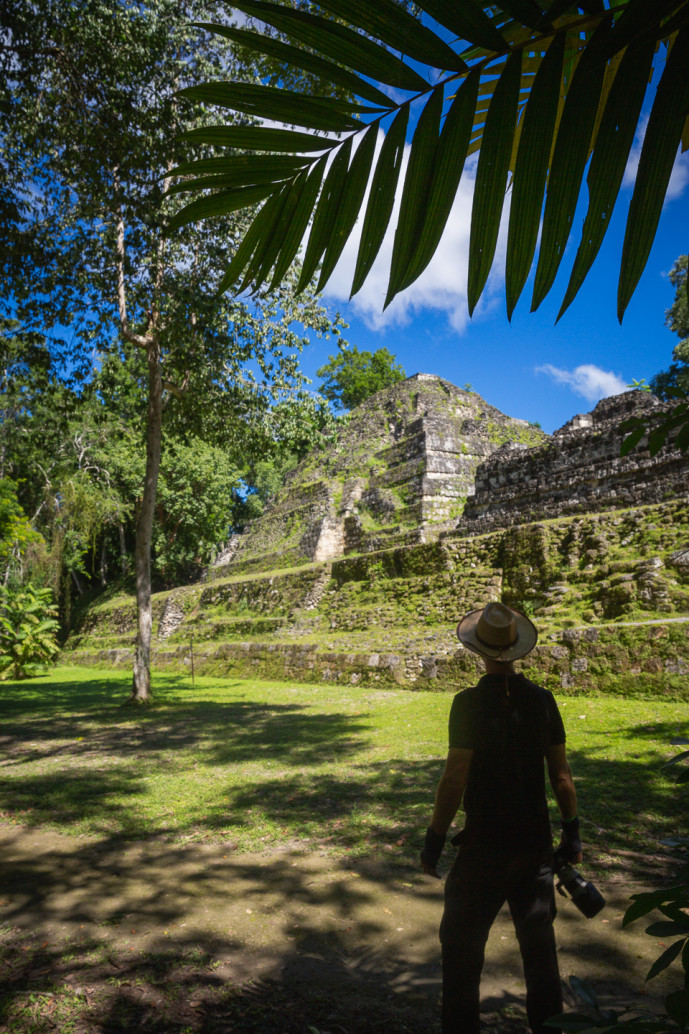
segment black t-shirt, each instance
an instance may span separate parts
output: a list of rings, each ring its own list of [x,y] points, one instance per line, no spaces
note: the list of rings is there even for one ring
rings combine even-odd
[[[457,694],[451,708],[449,723],[449,747],[471,749],[473,753],[464,799],[467,829],[495,839],[526,836],[550,841],[551,834],[545,787],[544,759],[549,747],[565,743],[565,730],[553,694],[520,675],[509,675],[507,694],[504,675],[486,675],[480,679],[478,685]]]

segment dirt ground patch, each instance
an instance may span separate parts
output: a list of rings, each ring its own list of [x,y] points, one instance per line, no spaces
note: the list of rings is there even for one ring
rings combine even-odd
[[[222,843],[182,845],[157,837],[148,841],[68,837],[12,825],[0,826],[0,1031],[25,1034],[50,1031],[119,1034],[126,1031],[291,1034],[376,1034],[380,1032],[436,1032],[440,984],[437,934],[443,887],[417,872],[411,850],[408,870],[386,868],[385,858],[354,864],[295,844],[260,854],[238,854]],[[563,979],[572,974],[592,981],[605,1005],[632,1004],[654,1009],[674,983],[668,974],[644,988],[644,976],[662,948],[644,933],[643,922],[621,934],[621,919],[632,891],[649,887],[629,883],[618,877],[600,883],[609,905],[596,919],[585,921],[568,901],[560,905],[557,933]],[[502,912],[491,934],[482,988],[487,1027],[519,1034],[524,1028],[522,970],[507,912]]]

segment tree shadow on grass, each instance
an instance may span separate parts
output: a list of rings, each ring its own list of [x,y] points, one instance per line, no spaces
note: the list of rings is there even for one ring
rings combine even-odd
[[[126,845],[117,837],[89,843],[44,837],[31,842],[18,830],[14,839],[6,837],[0,865],[2,931],[0,935],[0,1025],[32,1034],[75,1025],[74,1030],[121,1032],[130,1030],[302,1034],[311,1026],[324,1034],[438,1031],[439,953],[436,930],[441,907],[437,885],[418,876],[402,884],[388,871],[373,880],[349,862],[324,862],[305,854],[238,856],[207,845],[178,846],[160,841]],[[523,1001],[511,975],[520,968],[513,935],[505,945],[497,938],[491,945],[488,964],[496,978],[483,1000],[489,1013],[504,1012],[497,1029],[522,1034]],[[621,995],[632,987],[636,948],[621,937],[613,957],[601,947],[599,958],[609,983]],[[595,932],[570,907],[564,945],[582,929],[595,939]],[[577,972],[591,976],[590,948]],[[395,940],[394,928],[402,923],[408,931]]]
[[[303,1034],[310,1024],[323,1032],[335,1029],[361,1032],[433,1030],[438,984],[435,928],[430,939],[430,949],[417,968],[387,950],[382,938],[388,935],[383,907],[376,907],[377,890],[347,868],[306,862],[298,855],[236,856],[217,848],[171,845],[162,841],[126,846],[116,837],[86,844],[63,837],[29,843],[19,830],[13,838],[6,835],[0,869],[3,892],[0,911],[0,1026],[31,1032],[66,1027],[68,1018],[79,1018],[78,1030],[224,1031]],[[43,1027],[36,1010],[50,1008]]]
[[[308,1028],[348,1034],[436,1029],[437,946],[433,929],[431,947],[412,965],[385,945],[385,910],[371,886],[392,895],[403,876],[413,883],[419,846],[442,763],[395,758],[365,764],[354,761],[367,728],[365,715],[313,715],[300,704],[276,705],[241,700],[186,702],[129,717],[102,698],[112,682],[88,687],[94,710],[78,714],[16,713],[2,731],[17,764],[24,749],[32,760],[65,760],[64,769],[0,784],[12,807],[38,823],[54,816],[77,829],[82,823],[103,833],[97,842],[59,840],[51,851],[29,846],[0,871],[6,902],[0,914],[9,923],[5,1015],[12,1023],[27,1008],[25,1030],[52,1030],[78,1011],[83,1030],[224,1031],[301,1034]],[[243,857],[213,845],[171,843],[161,836],[161,821],[148,822],[142,808],[146,772],[176,764],[192,748],[217,768],[217,803],[201,806],[193,822],[200,834],[224,836],[239,825],[270,821],[286,839],[314,848],[321,844],[345,855],[326,880],[317,878],[297,855]],[[657,771],[644,761],[614,761],[584,751],[571,753],[579,783],[586,839],[597,824],[600,845],[628,844],[632,836],[642,851],[649,837],[671,833],[681,811]],[[181,926],[199,905],[212,909],[250,911],[265,934],[266,969],[257,971],[241,930],[188,935]],[[282,773],[252,785],[232,786],[222,767],[264,758],[280,762]],[[148,930],[149,946],[114,947],[101,931],[130,925]],[[636,957],[622,939],[611,982],[623,987]],[[325,753],[346,762],[341,774],[316,770]],[[56,1003],[44,1026],[28,1024],[37,1000],[46,1009]],[[515,998],[506,993],[490,1001],[491,1010],[515,1006]],[[120,834],[141,836],[142,829],[151,835],[141,843],[126,842]],[[55,930],[67,931],[67,943],[57,943]],[[64,991],[65,973],[74,973],[74,982]],[[653,738],[663,739],[665,731],[652,726]],[[28,927],[41,939],[26,943]],[[17,843],[32,835],[17,829]],[[569,913],[566,925],[584,921]],[[435,892],[416,888],[421,899]],[[279,918],[282,939],[272,932]]]
[[[665,744],[670,748],[673,740],[681,739],[686,742],[689,737],[689,720],[682,721],[675,720],[673,721],[658,721],[634,726],[629,729],[629,733],[639,738],[646,738]]]
[[[83,941],[78,948],[91,962],[77,956],[66,963],[60,946],[47,943],[30,955],[21,939],[11,939],[5,945],[16,961],[0,982],[0,1023],[3,1029],[42,1034],[61,1029],[119,1034],[142,1031],[162,1034],[303,1034],[310,1029],[325,1034],[410,1034],[439,1032],[437,990],[405,992],[399,985],[397,971],[380,967],[362,971],[332,956],[328,961],[304,960],[295,954],[284,961],[283,975],[236,979],[231,963],[218,962],[218,955],[228,955],[228,945],[221,940],[202,945],[184,940],[165,950],[138,953],[106,952],[102,941]],[[510,1027],[500,1026],[502,1034],[526,1034],[526,1025],[516,1017],[510,1017]]]
[[[201,686],[192,684],[189,675],[165,672],[163,677],[156,678],[156,672],[152,672],[153,696],[150,708],[143,707],[130,711],[127,707],[131,693],[131,675],[118,671],[96,675],[93,669],[78,670],[75,678],[64,677],[72,673],[59,669],[53,678],[50,674],[37,678],[15,681],[9,680],[2,683],[0,694],[0,711],[8,717],[33,713],[38,714],[63,710],[68,714],[84,709],[102,714],[123,715],[136,714],[141,720],[154,720],[160,706],[185,706],[184,691],[190,691],[198,701]],[[243,685],[242,680],[222,680],[228,691]]]
[[[7,715],[0,732],[4,760],[0,773],[0,816],[17,818],[28,824],[57,823],[77,831],[107,835],[218,838],[267,825],[267,836],[326,846],[332,850],[382,858],[385,865],[402,865],[409,848],[426,825],[442,762],[401,758],[371,763],[358,761],[370,727],[366,715],[314,711],[303,704],[248,699],[247,682],[228,681],[226,700],[179,697],[179,689],[189,685],[184,677],[164,680],[167,690],[154,710],[125,709],[111,699],[120,677],[110,679],[96,677],[53,688],[20,684],[23,710],[12,696],[3,697],[0,708]],[[664,753],[656,766],[644,759],[607,759],[604,739],[591,740],[591,750],[569,751],[579,791],[585,843],[612,854],[630,848],[638,852],[657,853],[659,840],[677,833],[683,820],[683,802],[661,769]],[[199,797],[198,806],[174,816],[174,803],[164,800],[169,787],[163,785],[150,805],[150,781],[173,774],[195,783],[198,765],[203,766],[206,785],[213,778],[212,792]],[[683,728],[677,722],[644,724],[630,729],[630,734],[667,744]]]
[[[217,806],[200,806],[191,822],[196,833],[247,824],[244,814],[229,817],[222,787],[228,768],[237,773],[242,765],[260,762],[302,772],[322,763],[326,749],[329,761],[345,761],[362,749],[368,726],[365,716],[315,711],[300,703],[267,703],[231,695],[238,683],[227,683],[227,700],[188,698],[160,702],[154,710],[124,708],[111,702],[113,681],[96,679],[73,683],[71,691],[56,689],[52,696],[33,687],[2,700],[0,738],[3,761],[0,770],[0,816],[17,818],[29,824],[59,823],[83,832],[141,836],[167,830],[165,786],[157,790],[157,802],[146,809],[151,780],[182,774],[193,782],[201,765],[207,784],[209,770],[219,768]],[[178,832],[186,828],[173,820]]]
[[[357,761],[366,727],[364,717],[309,714],[292,705],[279,708],[243,703],[211,706],[212,724],[207,711],[194,726],[193,713],[178,724],[163,723],[151,729],[105,728],[89,733],[79,743],[57,727],[42,746],[37,729],[23,730],[0,772],[0,817],[19,819],[28,825],[55,824],[81,832],[142,838],[147,836],[224,838],[264,829],[264,846],[295,840],[352,855],[375,857],[388,866],[404,865],[411,845],[419,840],[428,820],[441,761],[400,758],[373,762]],[[574,750],[570,755],[577,785],[585,846],[615,857],[624,851],[653,856],[665,853],[659,842],[678,833],[686,816],[683,795],[671,785],[663,769],[644,760],[614,760]],[[193,781],[197,776],[193,758],[204,764],[204,775],[195,807],[186,802],[177,812],[164,782],[151,798],[151,780],[171,774]],[[325,770],[321,766],[324,759],[342,762]],[[29,773],[22,770],[24,761],[38,762]],[[22,754],[22,745],[28,740],[32,745]],[[6,752],[11,731],[4,734]]]
[[[170,762],[177,752],[198,752],[200,758],[226,764],[254,760],[261,756],[301,765],[310,765],[322,762],[325,748],[331,756],[347,756],[362,747],[361,735],[368,727],[363,717],[336,713],[313,713],[305,706],[297,704],[272,704],[231,700],[223,704],[213,701],[193,702],[179,708],[157,710],[154,720],[133,718],[118,711],[114,716],[94,711],[65,716],[27,717],[3,722],[0,742],[9,762],[18,764],[62,756],[71,760],[91,757],[160,761],[164,754]]]
[[[198,692],[186,700],[178,691],[189,687],[188,680],[172,676],[165,679],[154,708],[124,709],[111,693],[118,680],[94,679],[72,683],[27,687],[25,683],[9,684],[0,702],[1,729],[0,744],[9,760],[25,761],[64,755],[70,758],[92,755],[134,758],[141,752],[157,762],[159,754],[198,748],[221,764],[256,759],[258,750],[269,756],[304,765],[320,762],[324,743],[330,752],[348,754],[361,745],[360,736],[368,727],[362,717],[336,713],[314,713],[302,703],[274,704],[230,696],[238,687],[244,689],[247,684],[229,680],[226,685],[228,700],[199,699]]]
[[[251,813],[268,819],[282,828],[299,829],[313,841],[360,853],[363,848],[389,865],[404,864],[411,845],[419,841],[431,810],[434,790],[443,765],[436,761],[411,761],[401,758],[373,764],[349,764],[346,779],[321,773],[316,781],[306,772],[260,782],[260,799],[246,786],[226,789],[227,812],[235,815]],[[578,788],[584,845],[609,854],[629,849],[654,860],[647,865],[640,863],[636,875],[627,859],[620,869],[633,878],[646,879],[650,871],[660,878],[668,866],[655,865],[659,855],[671,856],[659,841],[678,832],[686,818],[686,800],[671,787],[660,768],[644,762],[610,760],[575,751],[570,754]],[[463,816],[459,813],[455,825],[463,826]],[[615,867],[608,862],[605,870],[608,875]],[[555,831],[560,827],[554,815]]]
[[[54,678],[50,674],[38,678],[3,682],[0,691],[0,711],[8,718],[34,713],[38,715],[48,711],[54,713],[62,709],[69,713],[76,709],[96,707],[117,710],[131,693],[131,678],[118,672],[115,676],[103,674],[102,678],[90,672],[88,677],[78,677],[73,680],[65,679],[63,672],[58,672]]]
[[[669,878],[677,867],[670,850],[662,844],[663,839],[677,835],[686,823],[686,802],[672,785],[663,766],[664,756],[652,761],[645,757],[622,760],[583,750],[568,751],[577,790],[585,864],[591,865],[590,849],[608,856],[607,860],[595,858],[603,874],[630,878],[638,882],[659,881]]]

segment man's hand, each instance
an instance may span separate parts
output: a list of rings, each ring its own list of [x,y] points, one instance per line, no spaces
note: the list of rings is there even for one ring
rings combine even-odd
[[[440,876],[437,870],[437,865],[441,855],[446,839],[445,834],[437,834],[433,828],[429,826],[426,832],[424,843],[420,856],[423,870],[426,874],[434,877],[440,880]]]
[[[424,854],[422,850],[421,856],[421,860],[422,868],[425,874],[433,877],[437,879],[441,878],[437,870],[436,865],[432,865],[424,860]]]

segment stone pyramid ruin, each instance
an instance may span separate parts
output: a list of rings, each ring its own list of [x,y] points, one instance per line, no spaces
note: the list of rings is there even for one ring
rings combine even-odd
[[[153,665],[174,667],[212,674],[455,690],[476,672],[476,658],[459,648],[453,629],[464,612],[496,598],[533,616],[542,633],[527,672],[558,692],[579,688],[638,693],[640,686],[686,699],[689,660],[689,459],[669,443],[653,458],[642,443],[628,457],[620,458],[623,420],[664,404],[636,390],[603,401],[550,436],[525,421],[506,416],[476,395],[433,375],[418,374],[375,395],[355,410],[334,445],[314,451],[293,472],[267,512],[232,540],[200,583],[156,595],[154,605],[157,639]],[[67,645],[67,656],[76,663],[130,665],[135,631],[135,601],[123,596],[93,606]]]
[[[339,436],[336,446],[315,451],[288,475],[288,482],[267,513],[236,538],[230,561],[223,557],[216,567],[223,571],[258,570],[313,561],[328,561],[344,555],[430,541],[454,527],[469,496],[473,495],[477,467],[504,444],[539,445],[547,436],[526,421],[509,418],[474,394],[433,375],[417,374],[373,396],[357,408]]]

